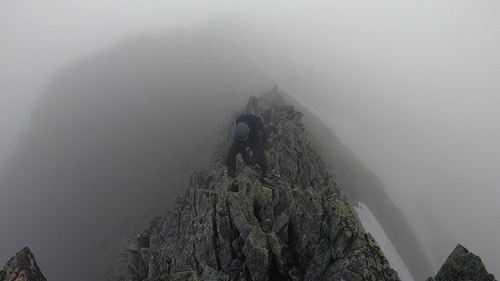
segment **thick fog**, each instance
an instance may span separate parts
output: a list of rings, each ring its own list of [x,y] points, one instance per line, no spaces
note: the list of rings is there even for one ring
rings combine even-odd
[[[68,273],[77,271],[81,278],[96,278],[108,269],[102,268],[94,275],[85,273],[97,263],[113,257],[104,248],[114,249],[119,246],[107,244],[118,234],[129,235],[150,214],[156,214],[155,206],[142,207],[152,202],[170,204],[185,171],[202,161],[217,138],[217,131],[227,126],[233,110],[239,109],[250,94],[260,94],[276,83],[287,89],[323,120],[370,170],[380,177],[390,197],[406,214],[436,271],[459,242],[482,258],[490,272],[500,276],[496,263],[500,258],[499,188],[500,146],[500,5],[497,1],[336,1],[311,4],[298,1],[255,2],[251,4],[205,1],[201,2],[119,1],[7,1],[0,2],[0,164],[2,175],[0,179],[0,264],[4,264],[17,250],[29,245],[49,280],[63,280]],[[76,252],[91,248],[76,259]]]

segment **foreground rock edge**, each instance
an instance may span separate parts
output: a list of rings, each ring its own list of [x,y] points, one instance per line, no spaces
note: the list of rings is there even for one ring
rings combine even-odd
[[[485,266],[479,257],[469,251],[462,245],[458,244],[445,262],[434,278],[428,278],[427,281],[447,281],[451,280],[462,281],[472,280],[491,281],[496,280],[494,275],[489,273],[486,269]]]
[[[25,247],[25,248],[18,252],[15,256],[11,258],[0,272],[0,281],[45,281],[47,280],[42,273],[39,268],[37,264],[34,256],[31,252],[29,248]]]

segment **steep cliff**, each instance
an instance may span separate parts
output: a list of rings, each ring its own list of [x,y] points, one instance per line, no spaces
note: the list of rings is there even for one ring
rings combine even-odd
[[[258,168],[245,166],[240,158],[236,180],[224,174],[226,153],[232,139],[230,128],[214,154],[211,163],[206,169],[193,173],[190,184],[185,193],[179,197],[173,210],[164,218],[156,217],[145,230],[132,240],[122,254],[115,280],[340,280],[399,280],[397,274],[389,265],[380,248],[370,234],[365,233],[320,155],[310,147],[310,137],[301,123],[302,114],[286,103],[276,91],[258,98],[251,97],[245,111],[261,116],[267,125],[274,125],[268,142],[267,155],[274,183],[263,185],[259,180],[260,172]]]
[[[42,273],[39,268],[31,251],[26,247],[15,255],[15,256],[8,261],[3,270],[0,270],[0,281],[45,281],[47,280]]]

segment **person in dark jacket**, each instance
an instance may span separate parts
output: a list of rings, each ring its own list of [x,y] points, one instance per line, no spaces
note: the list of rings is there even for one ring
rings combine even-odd
[[[236,170],[236,158],[238,153],[241,154],[246,164],[251,165],[259,164],[261,169],[263,178],[267,176],[268,165],[263,146],[264,131],[263,124],[260,118],[252,114],[245,114],[236,119],[235,140],[233,144],[230,148],[227,157],[227,169],[228,175],[234,178]],[[251,159],[247,149],[249,147],[253,155]]]

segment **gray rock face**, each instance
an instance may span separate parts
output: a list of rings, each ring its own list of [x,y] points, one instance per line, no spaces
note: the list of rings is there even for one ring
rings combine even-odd
[[[8,261],[3,270],[0,271],[0,281],[46,281],[46,279],[43,275],[38,266],[33,255],[30,250],[26,247],[15,255],[15,256]]]
[[[165,218],[158,217],[152,220],[147,228],[133,239],[122,253],[114,280],[156,280],[381,280],[399,280],[397,274],[389,265],[380,248],[372,236],[364,231],[351,211],[345,198],[320,156],[309,146],[309,137],[301,122],[302,114],[284,102],[283,98],[275,90],[258,98],[252,97],[245,110],[261,116],[270,129],[266,153],[274,183],[263,185],[260,180],[260,168],[247,166],[238,158],[237,178],[233,179],[224,174],[226,154],[232,140],[232,122],[223,141],[219,144],[209,166],[204,170],[193,173],[190,184],[185,193],[178,198],[174,208]]]
[[[493,274],[488,273],[484,265],[479,257],[469,252],[466,248],[459,244],[458,244],[454,250],[447,259],[437,274],[435,278],[430,278],[427,280],[442,281],[464,281],[468,280],[487,281],[494,281],[495,279]]]
[[[314,137],[311,143],[312,147],[321,154],[322,158],[328,165],[337,185],[341,186],[350,205],[355,206],[361,201],[369,207],[396,249],[415,280],[424,280],[435,273],[415,235],[414,229],[404,214],[389,197],[383,182],[378,177],[365,167],[363,163],[345,146],[335,134],[324,122],[292,96],[287,95],[287,102],[293,105],[304,113],[303,122],[307,129]]]

